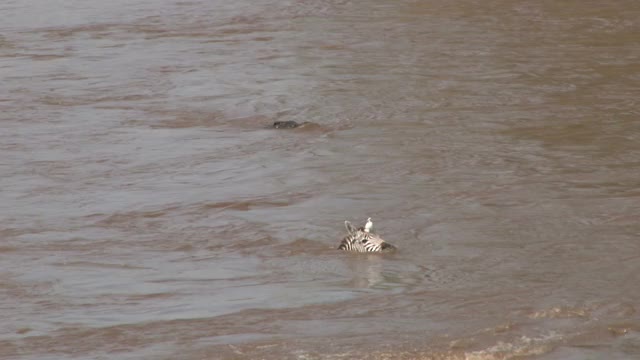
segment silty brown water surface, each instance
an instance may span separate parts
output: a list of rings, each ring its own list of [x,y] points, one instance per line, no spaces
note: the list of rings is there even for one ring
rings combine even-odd
[[[0,3],[0,359],[323,359],[368,358],[505,359],[527,356],[538,359],[640,359],[640,109],[640,7],[636,1],[431,1],[349,0],[173,1],[21,0]],[[392,256],[355,256],[335,251],[346,219],[360,224],[371,216],[378,232],[401,250]],[[289,131],[266,130],[268,123],[288,120],[313,122],[317,125]]]

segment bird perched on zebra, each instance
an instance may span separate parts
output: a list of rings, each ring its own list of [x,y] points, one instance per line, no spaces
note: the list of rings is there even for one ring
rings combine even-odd
[[[368,233],[371,232],[372,227],[373,225],[370,217],[368,218],[363,230]]]
[[[371,218],[368,218],[367,222],[364,227],[357,228],[352,225],[349,221],[345,221],[345,227],[348,233],[348,234],[341,242],[338,248],[340,250],[355,252],[387,252],[395,250],[396,247],[388,243],[379,236],[371,232],[372,224]]]

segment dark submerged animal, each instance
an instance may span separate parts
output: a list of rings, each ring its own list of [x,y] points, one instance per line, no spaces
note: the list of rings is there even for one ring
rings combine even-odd
[[[296,122],[297,121],[277,121],[273,123],[273,128],[278,129],[287,129],[296,128],[306,123],[306,122],[301,124]]]
[[[304,126],[312,123],[308,121],[305,121],[300,123],[296,121],[290,120],[287,121],[277,121],[273,123],[273,128],[276,129],[293,129]]]

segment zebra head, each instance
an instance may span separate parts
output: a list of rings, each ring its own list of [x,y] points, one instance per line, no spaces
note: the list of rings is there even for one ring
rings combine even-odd
[[[345,221],[345,227],[348,233],[348,234],[342,241],[338,248],[338,249],[347,251],[358,252],[385,252],[396,249],[395,247],[387,242],[377,235],[367,230],[371,229],[370,220],[365,227],[355,228],[349,221]]]

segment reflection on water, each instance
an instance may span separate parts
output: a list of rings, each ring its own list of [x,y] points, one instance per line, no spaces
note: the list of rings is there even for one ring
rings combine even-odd
[[[529,356],[542,359],[640,358],[639,280],[640,158],[638,110],[640,8],[631,0],[602,3],[504,0],[485,4],[469,1],[187,1],[86,1],[74,8],[60,1],[29,0],[0,3],[3,32],[0,36],[0,151],[0,310],[0,358],[42,359],[83,358],[266,358],[504,359]],[[385,256],[337,252],[345,219],[376,218],[376,230],[401,250]],[[271,130],[274,121],[312,122],[299,129]]]
[[[353,273],[352,286],[356,288],[377,288],[388,289],[394,282],[392,277],[383,275],[383,260],[378,256],[367,256],[366,259],[361,256],[349,262],[349,264]]]

